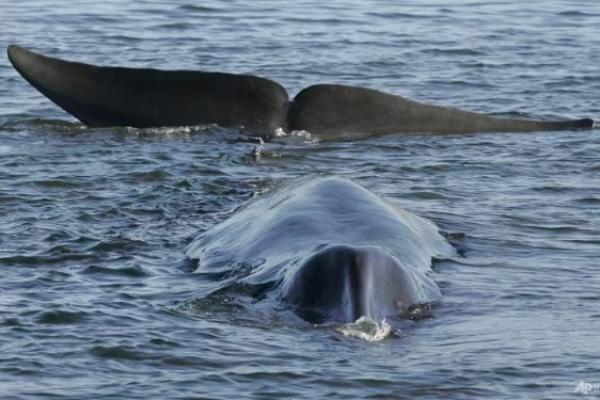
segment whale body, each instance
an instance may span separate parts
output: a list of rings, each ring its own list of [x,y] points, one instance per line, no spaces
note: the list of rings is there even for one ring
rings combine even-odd
[[[197,238],[187,247],[186,256],[199,262],[198,271],[224,277],[222,283],[229,286],[233,282],[254,286],[269,286],[275,297],[303,319],[313,323],[334,322],[352,322],[363,316],[378,320],[405,316],[411,305],[429,303],[440,298],[440,290],[431,277],[431,258],[455,255],[452,246],[441,236],[433,223],[403,210],[349,180],[338,178],[309,179],[305,178],[259,198],[243,209]]]
[[[257,136],[269,137],[278,127],[288,131],[308,131],[324,139],[365,137],[393,133],[435,133],[524,132],[528,131],[588,129],[593,127],[594,121],[590,119],[558,121],[543,121],[501,118],[454,108],[429,105],[372,89],[334,84],[319,84],[303,89],[291,100],[282,85],[268,79],[249,75],[193,71],[167,71],[163,70],[96,66],[44,56],[12,44],[7,50],[9,60],[15,68],[28,82],[56,104],[88,126],[96,127],[111,126],[150,127],[216,124],[223,127],[238,128]]]

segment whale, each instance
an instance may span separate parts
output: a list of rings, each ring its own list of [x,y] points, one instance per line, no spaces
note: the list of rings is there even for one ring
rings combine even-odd
[[[454,247],[446,241],[433,222],[404,210],[390,200],[378,196],[353,181],[337,177],[307,177],[298,179],[260,196],[222,222],[195,238],[186,248],[186,257],[199,263],[196,272],[216,277],[215,291],[230,287],[269,288],[266,297],[278,302],[302,320],[317,324],[353,322],[363,317],[373,320],[406,320],[415,306],[432,304],[440,299],[441,293],[432,276],[432,259],[456,256]]]
[[[15,45],[7,47],[8,57],[15,69],[34,87],[52,101],[86,125],[92,127],[126,126],[139,128],[202,125],[216,125],[227,128],[239,129],[253,136],[270,138],[278,128],[288,131],[307,131],[323,139],[349,139],[375,136],[393,133],[416,133],[455,134],[485,132],[520,132],[591,129],[595,122],[590,118],[554,121],[502,118],[485,114],[423,103],[373,89],[337,84],[318,84],[307,87],[291,99],[283,86],[269,79],[250,75],[212,72],[97,66],[45,56]]]

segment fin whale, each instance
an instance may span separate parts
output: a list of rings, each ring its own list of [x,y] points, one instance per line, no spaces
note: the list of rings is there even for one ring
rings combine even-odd
[[[256,199],[224,221],[205,232],[188,245],[185,253],[188,258],[198,260],[198,273],[224,277],[220,284],[258,288],[269,287],[270,294],[261,298],[275,298],[301,318],[312,323],[335,322],[353,322],[363,316],[376,320],[407,316],[412,306],[430,303],[439,299],[441,291],[430,276],[432,258],[455,256],[454,249],[443,237],[432,222],[400,209],[350,180],[334,177],[297,179]]]
[[[7,50],[9,60],[18,72],[33,86],[55,103],[85,124],[92,127],[115,126],[148,127],[214,124],[224,127],[242,129],[253,135],[269,137],[276,128],[308,131],[324,138],[338,138],[382,135],[389,133],[459,133],[591,129],[595,122],[590,119],[546,121],[498,118],[490,115],[422,103],[372,89],[334,84],[319,84],[303,89],[291,100],[282,85],[268,79],[249,75],[192,71],[168,71],[152,69],[96,66],[45,56],[11,44]]]

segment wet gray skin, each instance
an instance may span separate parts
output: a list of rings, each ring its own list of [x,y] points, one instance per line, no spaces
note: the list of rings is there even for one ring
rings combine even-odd
[[[520,132],[551,130],[591,129],[594,122],[590,119],[559,121],[545,121],[499,118],[484,114],[425,104],[375,90],[360,87],[326,84],[314,85],[304,89],[290,102],[285,89],[276,82],[255,76],[193,71],[169,71],[115,67],[102,67],[67,61],[38,54],[12,44],[7,50],[10,62],[28,82],[55,103],[87,125],[95,127],[111,126],[151,127],[214,124],[224,127],[239,128],[253,135],[268,137],[278,128],[308,131],[324,139],[341,139],[368,137],[393,133],[433,133]]]

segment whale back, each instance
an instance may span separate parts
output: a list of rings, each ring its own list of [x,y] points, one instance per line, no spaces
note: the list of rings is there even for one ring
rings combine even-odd
[[[438,298],[440,294],[438,287],[430,277],[432,256],[442,257],[455,254],[452,247],[439,233],[437,227],[432,222],[400,209],[357,184],[344,178],[300,178],[285,186],[259,197],[226,220],[201,235],[187,247],[186,254],[189,258],[198,260],[198,272],[228,277],[244,284],[259,287],[266,285],[276,287],[277,297],[287,304],[301,317],[312,322],[334,321],[350,323],[362,315],[378,319],[400,315],[412,304],[428,303]]]
[[[66,61],[41,55],[16,46],[9,46],[8,51],[9,60],[24,78],[47,97],[88,126],[128,126],[135,127],[184,126],[204,124],[214,124],[224,127],[238,128],[261,134],[270,134],[274,129],[283,126],[288,99],[287,93],[283,87],[268,79],[247,75],[190,71],[168,71],[114,67],[100,67],[81,63]]]

